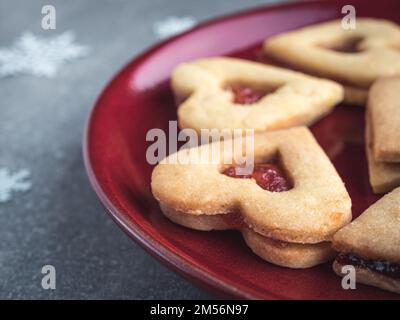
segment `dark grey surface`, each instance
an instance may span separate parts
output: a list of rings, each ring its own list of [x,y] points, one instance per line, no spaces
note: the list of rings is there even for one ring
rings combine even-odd
[[[137,298],[182,299],[213,298],[209,294],[196,288],[154,260],[124,234],[104,212],[87,180],[81,157],[81,145],[84,123],[97,95],[113,74],[131,58],[157,40],[152,28],[155,22],[169,16],[192,16],[201,20],[253,6],[278,1],[238,0],[221,1],[213,0],[134,1],[122,0],[55,0],[47,1],[0,0],[0,47],[9,46],[25,29],[46,36],[54,36],[66,30],[74,30],[77,35],[77,42],[92,48],[89,57],[73,61],[64,66],[54,79],[39,78],[29,75],[21,75],[0,79],[0,166],[15,170],[26,168],[31,171],[33,187],[29,192],[15,194],[12,200],[4,204],[0,203],[0,298],[27,299],[38,298],[93,299],[114,298],[133,299]],[[41,31],[41,7],[46,4],[55,5],[57,12],[57,29],[53,31]],[[41,286],[41,267],[47,264],[55,265],[57,273],[57,290],[43,290]]]

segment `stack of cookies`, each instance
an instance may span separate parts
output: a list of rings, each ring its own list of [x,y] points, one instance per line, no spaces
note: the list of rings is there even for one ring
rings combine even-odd
[[[400,77],[393,77],[381,78],[374,83],[369,93],[366,117],[366,148],[371,186],[376,193],[383,193],[392,190],[396,187],[400,186]]]
[[[341,101],[362,106],[366,104],[366,146],[371,186],[376,193],[389,192],[400,185],[400,37],[400,27],[390,21],[358,18],[356,30],[343,30],[340,20],[333,21],[281,34],[266,40],[264,44],[265,54],[291,69],[238,59],[219,57],[198,60],[178,65],[172,75],[172,87],[178,103],[178,119],[180,127],[193,129],[199,133],[204,129],[229,130],[252,128],[255,132],[253,152],[254,167],[251,173],[239,174],[235,159],[244,153],[245,149],[233,150],[225,147],[229,141],[225,139],[190,149],[184,149],[162,161],[153,171],[151,185],[153,194],[158,201],[163,212],[169,219],[181,225],[201,231],[233,229],[239,230],[252,251],[268,262],[291,268],[308,268],[336,258],[333,269],[340,276],[344,265],[353,265],[357,271],[357,281],[400,293],[400,187],[382,198],[351,223],[351,199],[340,176],[307,127],[326,115]],[[200,157],[201,154],[214,155],[212,150],[221,150],[217,158]],[[182,160],[177,163],[172,158]]]
[[[340,177],[324,152],[306,127],[297,127],[290,129],[257,134],[254,141],[254,157],[256,163],[251,176],[235,174],[234,165],[222,164],[223,160],[234,159],[242,150],[235,149],[219,153],[220,158],[198,160],[201,154],[212,155],[212,150],[225,150],[223,141],[203,145],[189,151],[185,148],[177,153],[181,163],[173,163],[169,157],[154,169],[152,177],[152,190],[165,215],[175,222],[194,229],[206,231],[211,230],[237,229],[241,232],[246,242],[255,253],[267,261],[283,266],[294,268],[308,268],[332,259],[335,255],[330,243],[333,234],[351,220],[351,200]]]

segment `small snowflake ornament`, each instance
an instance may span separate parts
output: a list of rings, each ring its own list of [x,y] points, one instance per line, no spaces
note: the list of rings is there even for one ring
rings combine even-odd
[[[11,76],[22,73],[43,77],[54,77],[61,66],[67,62],[80,57],[88,55],[88,47],[79,45],[74,42],[75,36],[70,30],[54,37],[38,37],[29,32],[25,32],[10,48],[0,48],[0,77]]]
[[[171,16],[166,18],[163,20],[155,23],[153,27],[154,32],[158,38],[163,39],[173,35],[177,34],[186,30],[192,27],[196,24],[196,19],[190,16],[182,17]]]
[[[24,192],[29,191],[32,185],[30,181],[29,182],[30,173],[28,170],[24,169],[18,171],[13,174],[6,168],[0,168],[0,203],[4,203],[12,199],[12,192]]]

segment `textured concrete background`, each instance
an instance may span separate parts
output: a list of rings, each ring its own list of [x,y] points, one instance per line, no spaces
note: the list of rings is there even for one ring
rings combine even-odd
[[[48,1],[0,0],[0,47],[8,47],[25,30],[46,36],[53,36],[72,29],[77,35],[77,42],[92,48],[89,57],[73,61],[64,66],[53,80],[29,75],[21,75],[0,79],[0,166],[15,170],[26,168],[31,171],[33,187],[30,192],[14,194],[12,200],[6,203],[0,203],[0,298],[47,299],[57,298],[74,299],[102,299],[106,298],[141,299],[190,299],[213,298],[208,294],[196,288],[161,265],[149,256],[123,233],[104,212],[87,180],[82,161],[81,144],[84,122],[99,92],[116,71],[135,55],[157,41],[153,28],[153,24],[169,16],[192,16],[201,21],[205,19],[257,5],[280,1],[244,0],[164,0],[138,1],[118,0],[52,0]],[[55,5],[57,14],[57,30],[43,31],[41,27],[41,7],[46,4]],[[55,265],[57,272],[57,290],[43,290],[41,286],[41,267],[46,264]]]

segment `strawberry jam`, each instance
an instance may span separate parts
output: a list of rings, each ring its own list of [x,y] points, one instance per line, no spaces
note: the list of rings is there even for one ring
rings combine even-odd
[[[253,89],[249,87],[234,87],[230,88],[234,96],[233,102],[236,104],[242,104],[246,105],[253,104],[259,101],[262,97],[266,95],[266,92],[263,91],[259,89]]]
[[[337,262],[341,265],[352,265],[357,268],[370,269],[370,270],[381,274],[391,278],[400,279],[400,264],[382,260],[368,260],[364,259],[352,254],[340,253],[336,259]]]
[[[268,191],[273,192],[282,192],[290,190],[292,188],[282,169],[278,165],[270,163],[264,164],[256,164],[252,173],[245,175],[237,175],[235,168],[235,166],[231,166],[224,169],[222,173],[228,176],[233,178],[237,178],[254,179],[257,184],[262,188]]]

